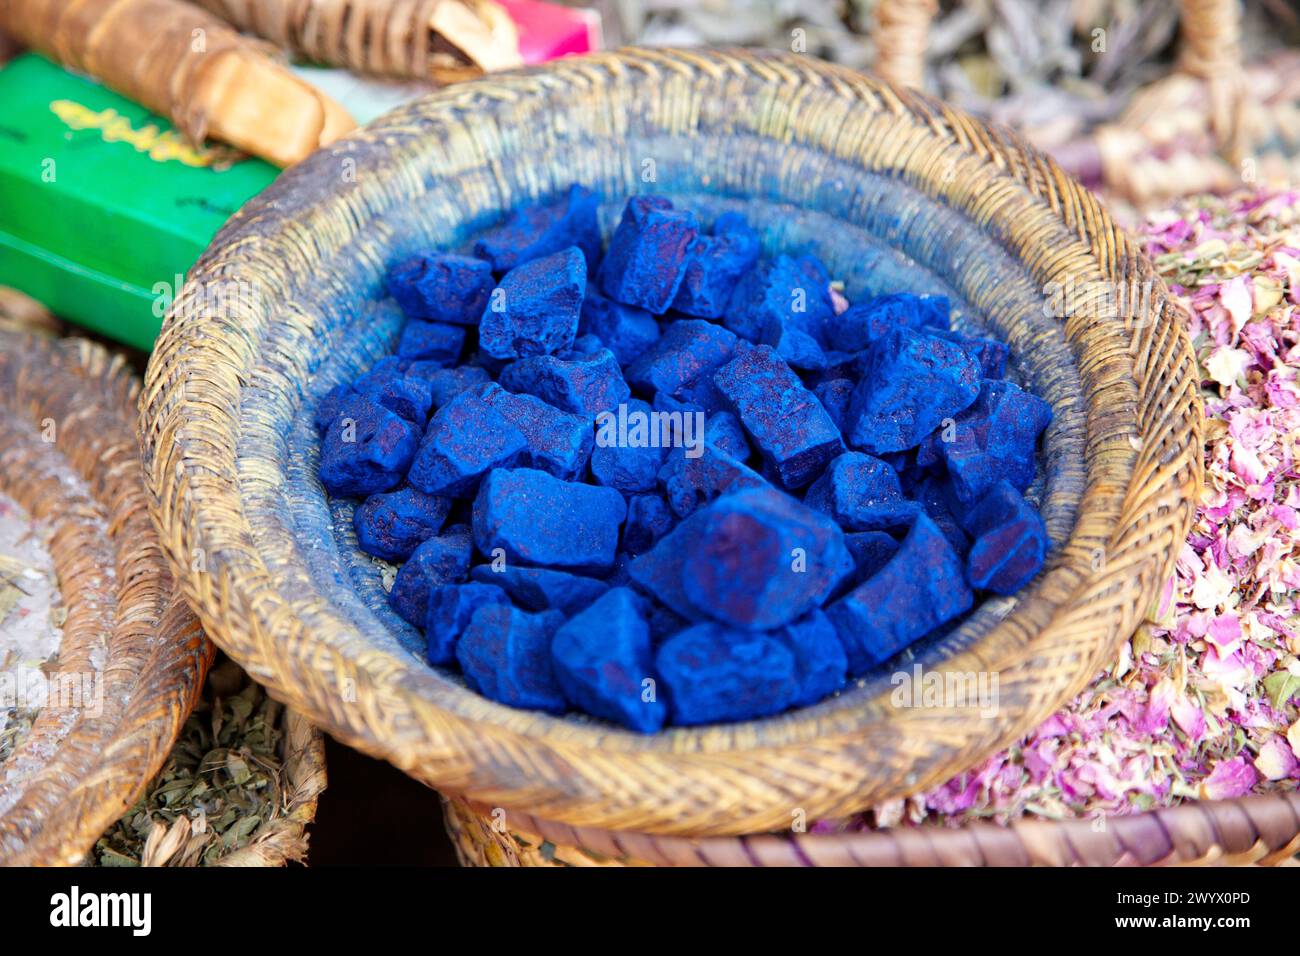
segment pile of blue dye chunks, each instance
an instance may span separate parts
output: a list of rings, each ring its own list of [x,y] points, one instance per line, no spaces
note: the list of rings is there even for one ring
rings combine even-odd
[[[399,564],[389,598],[399,615],[426,633],[429,663],[458,666],[470,688],[498,702],[557,714],[578,711],[639,731],[757,718],[819,701],[927,635],[953,625],[984,593],[1013,594],[1041,569],[1048,545],[1043,521],[1023,495],[1034,479],[1037,442],[1051,418],[1050,405],[1005,378],[1007,348],[999,342],[955,333],[946,298],[893,293],[848,306],[814,255],[762,257],[759,237],[740,213],[725,213],[705,229],[693,213],[657,195],[630,198],[606,248],[602,248],[595,194],[575,185],[558,199],[517,209],[462,254],[429,252],[391,268],[386,288],[407,316],[394,353],[320,400],[320,480],[329,494],[361,499],[353,514],[357,541],[368,555]]]

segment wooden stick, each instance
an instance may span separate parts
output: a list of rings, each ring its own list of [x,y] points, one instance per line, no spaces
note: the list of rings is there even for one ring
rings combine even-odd
[[[116,91],[165,116],[196,144],[210,136],[281,166],[289,166],[354,127],[352,119],[340,105],[295,76],[276,60],[278,53],[271,45],[242,36],[223,21],[182,0],[0,0],[0,29],[63,64],[96,77]]]

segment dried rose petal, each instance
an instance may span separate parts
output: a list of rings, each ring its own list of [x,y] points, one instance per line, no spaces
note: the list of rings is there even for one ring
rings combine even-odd
[[[1258,778],[1255,770],[1247,761],[1245,757],[1240,756],[1220,762],[1202,783],[1201,794],[1204,799],[1229,799],[1243,796],[1251,790]]]
[[[1299,775],[1300,766],[1287,741],[1279,735],[1274,734],[1261,745],[1259,753],[1254,762],[1255,769],[1267,780],[1276,781]]]

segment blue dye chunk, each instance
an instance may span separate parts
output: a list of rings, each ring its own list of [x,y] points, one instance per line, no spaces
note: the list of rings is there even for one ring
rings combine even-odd
[[[920,638],[969,610],[975,598],[966,582],[962,561],[932,520],[920,514],[892,559],[880,570],[825,610],[847,652],[849,674],[854,677],[888,660]]]
[[[607,569],[615,560],[620,527],[627,512],[622,495],[610,488],[563,481],[539,470],[498,468],[484,479],[473,507],[474,540],[480,552],[491,557],[495,549],[501,548],[508,560],[531,565],[579,569]]]
[[[488,604],[476,610],[456,645],[456,657],[469,687],[492,700],[514,707],[539,710],[558,715],[567,711],[567,705],[553,670],[550,648],[553,633],[563,620],[563,615],[557,612],[528,613],[504,604]]]
[[[999,480],[1004,479],[1020,492],[1026,490],[1033,481],[1036,469],[1036,450],[1039,437],[1052,419],[1051,405],[1008,381],[984,381],[975,404],[954,420],[953,441],[939,444],[952,482],[953,493],[959,501],[969,505],[981,497]]]
[[[765,478],[706,438],[703,454],[698,457],[688,457],[682,449],[670,449],[658,477],[667,502],[674,513],[683,518],[692,514],[701,506],[728,492],[749,488],[771,487]]]
[[[531,394],[561,410],[591,417],[602,411],[614,409],[629,398],[630,392],[613,352],[602,347],[595,352],[570,358],[544,355],[522,359],[506,367],[499,377],[500,384],[510,391]]]
[[[605,348],[599,337],[592,334],[584,334],[580,333],[571,347],[556,354],[560,358],[570,361],[583,357],[595,355]]]
[[[726,212],[714,224],[713,235],[698,237],[688,249],[684,275],[672,305],[674,309],[687,315],[710,319],[722,318],[737,283],[758,261],[761,240],[742,215]]]
[[[819,382],[812,391],[825,409],[835,426],[843,433],[846,425],[847,412],[854,387],[854,381],[846,378],[836,378]]]
[[[445,584],[460,582],[466,577],[472,553],[472,542],[469,529],[462,526],[457,526],[423,542],[397,571],[389,598],[390,603],[401,617],[415,626],[425,627],[430,594],[433,589]]]
[[[666,198],[646,196],[633,198],[628,201],[598,273],[598,283],[603,293],[618,302],[642,308],[656,315],[666,312],[674,299],[685,275],[689,249],[700,231],[693,213],[674,209]]]
[[[853,385],[860,376],[860,369],[862,358],[862,353],[849,353],[832,350],[826,350],[827,367],[814,375],[808,376],[814,385],[818,385],[838,379],[846,379]]]
[[[445,367],[455,364],[459,359],[465,340],[465,331],[462,327],[440,323],[411,320],[404,325],[397,347],[397,355],[402,358],[436,364]]]
[[[372,495],[354,512],[353,522],[359,545],[364,552],[387,561],[403,561],[410,557],[417,547],[440,530],[447,516],[451,502],[445,497],[426,494],[408,486],[397,491]]]
[[[450,584],[433,587],[429,594],[425,624],[426,634],[426,655],[430,665],[445,666],[454,662],[458,642],[478,608],[488,605],[510,605],[510,598],[503,589],[488,584],[471,581],[463,584]]]
[[[586,265],[581,251],[574,246],[552,255],[526,262],[507,273],[493,292],[479,324],[479,345],[486,354],[499,360],[554,353],[569,347],[575,339],[586,282]]]
[[[408,373],[411,377],[418,376],[428,383],[432,408],[439,409],[461,393],[474,386],[490,381],[491,377],[485,369],[478,366],[462,365],[455,368],[432,368],[422,367],[421,363],[414,363]]]
[[[718,411],[708,417],[704,434],[706,446],[714,448],[742,461],[750,456],[751,450],[742,425],[734,414],[724,411]]]
[[[807,372],[822,372],[829,366],[829,359],[815,338],[801,329],[791,327],[787,324],[763,336],[762,341],[772,346],[775,352],[791,367]]]
[[[913,448],[946,419],[951,418],[974,403],[980,392],[979,365],[959,346],[936,337],[898,327],[873,342],[864,356],[862,376],[854,391],[849,407],[847,441],[854,447],[875,455]]]
[[[586,416],[563,411],[534,396],[508,392],[495,383],[480,386],[470,393],[498,412],[507,422],[524,435],[526,444],[523,462],[565,480],[576,480],[583,475],[592,452],[594,441],[593,422]]]
[[[471,572],[471,578],[476,581],[497,586],[510,596],[512,601],[528,611],[558,610],[568,615],[590,604],[610,587],[605,581],[547,568],[520,567],[506,563],[498,570],[491,564],[477,566]]]
[[[854,562],[854,572],[840,587],[846,590],[845,583],[851,588],[861,583],[885,566],[898,550],[900,542],[891,535],[882,531],[871,531],[845,534],[845,542]]]
[[[341,404],[348,398],[356,395],[351,383],[344,383],[332,387],[318,401],[313,417],[313,422],[318,432],[325,433],[339,415]]]
[[[1005,375],[1009,349],[1005,343],[990,338],[964,336],[958,333],[936,328],[931,326],[924,329],[927,334],[933,335],[961,345],[979,365],[982,379],[1000,379]]]
[[[676,388],[671,394],[663,391],[656,392],[653,403],[656,411],[704,412],[708,416],[728,409],[726,401],[713,382],[712,369],[702,372],[693,379]]]
[[[969,540],[957,517],[966,509],[953,495],[951,479],[945,475],[930,475],[919,481],[912,492],[912,498],[920,503],[927,514],[944,535],[958,555],[965,556],[969,549]]]
[[[658,474],[666,453],[663,442],[651,438],[650,429],[657,421],[651,417],[653,409],[643,401],[633,399],[615,414],[598,419],[595,445],[590,458],[592,477],[599,484],[614,488],[624,494],[651,491],[656,488]]]
[[[847,655],[829,618],[818,608],[804,617],[773,633],[772,636],[787,648],[795,658],[798,692],[791,706],[803,706],[815,703],[846,686]]]
[[[918,332],[928,326],[939,334],[949,328],[949,301],[943,296],[919,296],[907,293],[897,293],[877,297],[852,305],[827,326],[826,336],[828,347],[845,352],[859,352],[887,333],[897,328],[907,328]]]
[[[807,505],[831,517],[844,529],[850,531],[883,531],[908,528],[921,508],[920,504],[903,498],[897,473],[885,461],[857,452],[847,452],[834,459],[823,474],[809,488],[804,499]]]
[[[652,733],[663,727],[668,710],[658,698],[653,666],[653,655],[644,599],[629,589],[619,587],[610,590],[557,629],[551,645],[554,672],[567,700],[576,708],[642,733]]]
[[[775,259],[763,262],[747,273],[736,286],[723,319],[724,325],[738,336],[753,343],[777,344],[786,330],[798,330],[820,345],[826,328],[833,324],[834,316],[829,290],[829,276],[821,262],[812,256],[792,257],[779,254]]]
[[[476,325],[479,321],[494,283],[490,264],[482,259],[452,254],[415,255],[390,270],[386,279],[387,289],[409,319]]]
[[[665,500],[657,494],[633,494],[627,500],[628,512],[623,531],[622,546],[624,551],[633,556],[641,554],[651,549],[660,538],[672,529],[675,519]]]
[[[963,518],[962,524],[973,540],[967,560],[968,577],[972,586],[1004,595],[1013,594],[1030,581],[1043,567],[1048,547],[1047,533],[1040,514],[1029,505],[1015,488],[1005,481],[997,481],[988,492]]]
[[[580,333],[594,335],[613,352],[621,366],[626,366],[643,354],[660,336],[659,326],[652,314],[643,309],[616,302],[600,294],[593,286],[589,285],[581,310],[579,328]]]
[[[335,496],[366,496],[391,489],[400,483],[415,454],[419,439],[418,432],[410,422],[362,396],[352,394],[339,399],[333,406],[333,418],[328,423],[322,441],[318,475],[326,491]]]
[[[799,671],[794,655],[785,645],[770,636],[731,629],[717,623],[702,623],[675,634],[662,644],[655,657],[655,666],[668,698],[674,724],[694,725],[759,718],[780,712],[793,704],[800,692]]]
[[[713,375],[714,383],[751,437],[766,462],[785,488],[799,488],[814,480],[829,461],[844,451],[840,433],[821,404],[785,362],[768,346],[747,346],[739,349],[735,358]]]
[[[432,403],[432,391],[428,380],[396,371],[383,371],[373,370],[353,381],[353,391],[386,408],[422,429],[427,419]]]
[[[460,393],[435,414],[429,424],[408,476],[409,483],[425,493],[457,496],[472,494],[482,477],[493,468],[510,466],[525,461],[530,451],[528,439],[504,414],[484,400],[479,389]],[[500,388],[492,384],[480,388]]]
[[[569,247],[578,247],[582,252],[589,269],[596,268],[600,253],[600,235],[597,213],[600,197],[575,183],[559,201],[519,206],[510,213],[503,224],[489,231],[475,243],[475,255],[490,262],[493,270],[499,273],[509,271],[524,263],[556,253]]]
[[[681,587],[690,605],[716,620],[743,629],[758,630],[784,626],[822,603],[853,564],[840,529],[834,522],[775,489],[761,488],[727,494],[691,517],[695,537],[681,564]],[[640,562],[653,557],[668,544],[666,539]]]
[[[698,514],[681,522],[659,541],[652,549],[634,558],[627,566],[627,573],[630,580],[638,589],[655,598],[657,603],[666,606],[677,616],[687,621],[699,621],[705,617],[686,595],[684,585],[684,566],[687,555],[700,543],[701,520]]]
[[[671,394],[700,376],[711,372],[729,360],[735,352],[736,336],[722,327],[704,320],[682,319],[670,324],[661,337],[625,370],[627,379],[634,387],[651,392],[659,391]]]

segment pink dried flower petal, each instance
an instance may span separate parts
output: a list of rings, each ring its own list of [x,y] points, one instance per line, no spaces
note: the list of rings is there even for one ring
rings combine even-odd
[[[1247,761],[1245,757],[1239,756],[1234,758],[1220,762],[1203,782],[1201,786],[1202,796],[1206,799],[1229,799],[1243,796],[1251,790],[1258,778],[1255,770]]]
[[[1220,654],[1229,654],[1236,650],[1240,644],[1242,635],[1240,619],[1234,613],[1228,612],[1215,617],[1206,631],[1206,637],[1217,649]]]
[[[1173,682],[1168,678],[1164,678],[1152,690],[1145,711],[1137,724],[1137,729],[1144,733],[1160,733],[1167,726],[1171,707],[1177,695]]]
[[[1192,743],[1198,743],[1206,734],[1206,722],[1204,709],[1187,697],[1182,695],[1171,707],[1171,714],[1175,723],[1184,733]]]
[[[849,300],[836,288],[832,286],[828,289],[834,315],[839,315],[846,311],[850,306]]]
[[[1275,781],[1295,776],[1300,776],[1300,762],[1296,758],[1289,744],[1282,736],[1275,734],[1268,738],[1260,748],[1259,753],[1254,762],[1254,767],[1266,780]]]
[[[1250,320],[1253,310],[1253,297],[1245,276],[1240,275],[1231,279],[1219,292],[1219,300],[1230,316],[1234,335]]]

